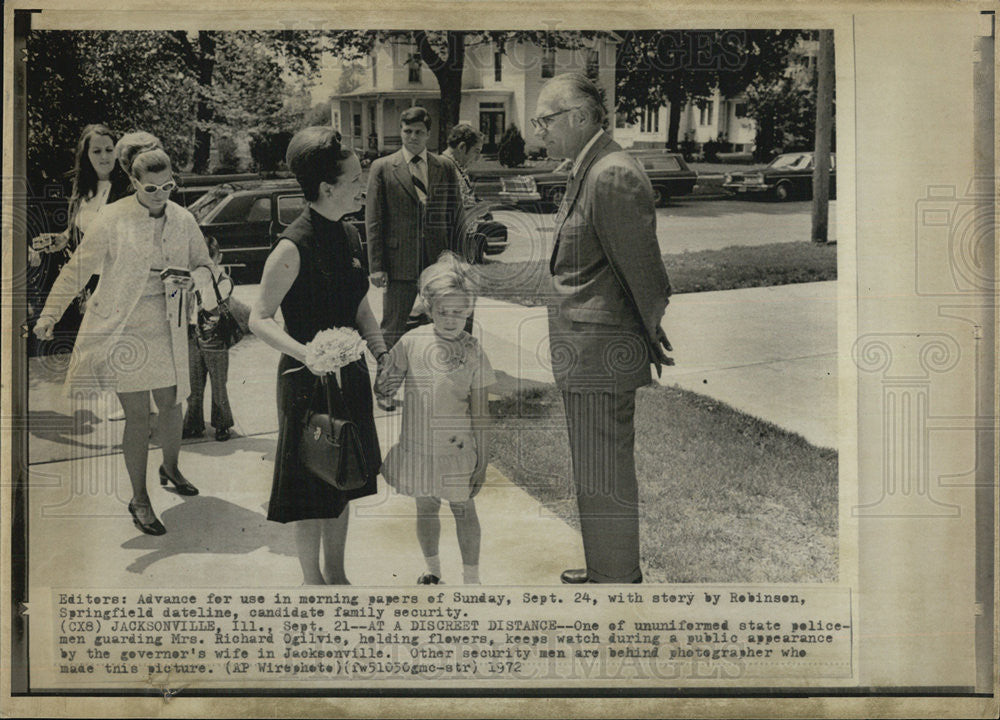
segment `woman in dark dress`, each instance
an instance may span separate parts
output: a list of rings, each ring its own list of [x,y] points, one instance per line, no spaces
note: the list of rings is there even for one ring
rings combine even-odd
[[[368,370],[364,358],[341,369],[341,385],[344,399],[361,432],[367,463],[366,484],[355,491],[340,491],[308,472],[300,462],[298,448],[303,416],[310,407],[326,411],[325,395],[317,390],[318,377],[305,366],[305,345],[321,330],[336,327],[353,327],[366,339],[369,350],[382,363],[387,351],[378,324],[365,297],[369,286],[358,232],[341,218],[361,207],[363,196],[360,163],[354,154],[341,148],[338,133],[330,127],[309,127],[295,134],[286,152],[286,164],[295,175],[307,200],[307,208],[281,235],[264,266],[259,297],[251,313],[250,330],[282,354],[278,368],[278,441],[268,520],[285,523],[295,521],[297,551],[306,584],[348,584],[343,563],[351,499],[374,494],[381,458],[373,416],[373,401]],[[274,317],[280,306],[284,328]]]

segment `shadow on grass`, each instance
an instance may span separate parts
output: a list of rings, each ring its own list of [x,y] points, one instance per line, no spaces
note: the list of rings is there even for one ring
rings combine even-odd
[[[644,572],[649,582],[834,582],[837,578],[838,457],[836,451],[814,447],[802,438],[707,397],[674,387],[649,387],[638,392],[636,424],[636,464],[640,491],[641,535]],[[573,527],[579,527],[562,402],[556,387],[549,385],[512,394],[490,403],[495,425],[491,462],[504,474]]]

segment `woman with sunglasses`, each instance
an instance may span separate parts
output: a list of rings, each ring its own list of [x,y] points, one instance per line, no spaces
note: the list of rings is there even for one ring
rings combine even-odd
[[[131,192],[129,180],[116,161],[114,153],[115,137],[109,128],[102,124],[90,124],[83,128],[76,147],[74,167],[72,173],[72,188],[68,205],[68,226],[62,233],[46,233],[34,238],[28,252],[30,266],[38,269],[32,271],[32,277],[37,278],[34,292],[37,299],[35,309],[40,309],[56,278],[77,247],[90,224],[104,205],[114,202]],[[89,295],[96,286],[96,278],[91,278],[87,286],[72,303],[54,329],[57,341],[52,348],[38,347],[35,353],[42,354],[62,348],[69,350],[73,345]]]
[[[174,184],[170,161],[158,139],[149,133],[137,132],[124,135],[114,148],[118,162],[131,179],[136,193],[105,207],[92,222],[80,246],[59,275],[34,330],[39,339],[51,339],[53,326],[93,273],[101,277],[88,306],[67,372],[66,383],[68,391],[116,390],[125,412],[123,454],[134,494],[128,506],[135,525],[146,534],[161,535],[167,532],[153,510],[146,486],[149,433],[149,391],[159,409],[158,434],[164,458],[159,470],[161,486],[170,483],[179,495],[196,495],[199,491],[179,472],[178,463],[182,426],[181,402],[189,393],[187,330],[191,301],[189,292],[194,278],[207,302],[214,302],[210,275],[212,262],[196,220],[188,211],[168,200]]]

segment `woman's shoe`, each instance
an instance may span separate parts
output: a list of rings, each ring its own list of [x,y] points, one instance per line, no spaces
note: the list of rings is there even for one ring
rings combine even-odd
[[[186,428],[182,429],[182,439],[199,438],[204,436],[204,430],[197,430]]]
[[[433,574],[429,573],[424,573],[417,579],[417,584],[426,585],[434,584],[435,585],[441,582],[439,577]]]
[[[226,441],[230,439],[231,435],[231,429],[227,428],[216,430],[215,435],[215,441]]]
[[[133,498],[128,505],[128,510],[132,516],[134,525],[143,533],[156,536],[162,535],[166,533],[166,529],[156,517],[151,508],[149,508],[149,514],[153,519],[149,522],[144,522],[138,517]]]
[[[198,495],[199,492],[197,488],[183,477],[178,469],[176,478],[169,475],[163,466],[159,467],[159,475],[161,486],[166,486],[168,481],[173,484],[177,493],[181,495],[190,496]]]

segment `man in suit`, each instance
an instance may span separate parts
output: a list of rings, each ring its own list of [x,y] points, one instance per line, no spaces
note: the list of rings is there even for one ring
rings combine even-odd
[[[656,238],[654,201],[651,185],[641,166],[602,130],[605,110],[598,88],[581,74],[564,74],[549,80],[540,93],[532,125],[551,156],[575,159],[564,199],[555,219],[554,247],[550,262],[555,297],[549,308],[549,330],[553,372],[562,393],[566,412],[574,478],[587,568],[564,571],[562,582],[642,582],[639,553],[638,493],[634,457],[634,420],[636,389],[652,381],[650,364],[673,364],[663,351],[672,349],[659,325],[671,291]]]
[[[459,176],[455,164],[426,150],[432,119],[424,108],[415,105],[400,114],[402,148],[393,154],[375,161],[370,168],[366,205],[366,224],[371,282],[377,287],[386,288],[381,326],[386,343],[390,349],[403,333],[417,294],[417,280],[421,271],[436,260],[444,250],[458,251],[463,215]]]

